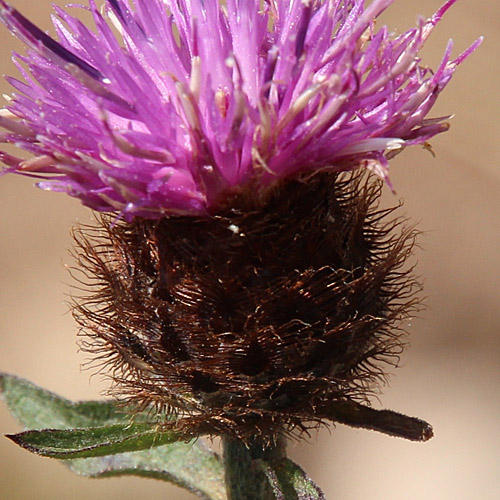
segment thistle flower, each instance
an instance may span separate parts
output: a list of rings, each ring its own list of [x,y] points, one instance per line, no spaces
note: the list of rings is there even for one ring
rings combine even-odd
[[[418,54],[439,19],[456,0],[448,0],[430,20],[419,19],[416,27],[396,37],[385,27],[376,30],[375,20],[393,0],[374,0],[366,9],[363,1],[279,0],[178,1],[168,0],[107,0],[102,16],[93,0],[88,5],[96,26],[95,33],[57,6],[54,25],[59,41],[52,39],[5,2],[0,0],[0,18],[30,49],[27,56],[14,56],[25,82],[8,79],[17,92],[0,119],[0,124],[11,132],[0,138],[35,155],[29,161],[2,153],[7,170],[46,179],[38,184],[43,189],[67,192],[95,210],[118,212],[129,221],[134,217],[159,218],[168,215],[201,215],[215,212],[231,192],[249,187],[259,193],[283,179],[300,173],[320,170],[343,171],[363,166],[387,177],[387,158],[407,145],[422,144],[447,128],[446,117],[427,119],[427,114],[459,64],[479,45],[479,40],[455,60],[451,60],[451,40],[436,71],[421,66]],[[113,27],[121,34],[118,41]]]
[[[2,152],[6,170],[43,179],[38,185],[44,189],[66,192],[97,211],[118,213],[102,219],[99,227],[76,230],[78,260],[87,280],[98,287],[74,307],[87,339],[83,345],[111,368],[118,396],[177,414],[174,425],[187,435],[222,434],[248,440],[257,433],[270,440],[282,432],[332,420],[418,440],[428,439],[433,432],[426,422],[387,411],[378,412],[363,405],[385,376],[383,362],[395,363],[404,343],[401,322],[415,310],[418,285],[405,264],[416,233],[377,207],[382,183],[362,173],[368,169],[387,181],[387,159],[406,146],[424,143],[447,128],[446,117],[427,119],[427,114],[459,64],[479,45],[480,39],[453,61],[450,42],[436,71],[420,66],[419,52],[435,25],[455,0],[448,0],[433,17],[398,37],[384,27],[376,29],[375,20],[393,1],[375,0],[366,7],[363,1],[205,0],[107,0],[102,15],[93,0],[88,6],[96,25],[95,33],[57,7],[54,22],[59,42],[49,37],[2,0],[0,17],[30,48],[28,55],[15,58],[25,81],[9,80],[17,90],[0,123],[8,131],[1,138],[35,155],[26,161]]]

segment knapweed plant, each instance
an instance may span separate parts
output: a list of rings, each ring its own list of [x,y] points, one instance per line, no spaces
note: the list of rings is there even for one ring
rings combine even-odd
[[[428,117],[431,108],[461,62],[479,45],[480,39],[454,60],[450,41],[439,66],[432,71],[420,61],[419,52],[437,23],[454,1],[449,0],[428,20],[418,19],[416,27],[397,35],[375,21],[393,1],[387,0],[257,0],[111,0],[81,8],[89,10],[96,26],[90,28],[61,8],[55,7],[53,38],[4,1],[0,0],[0,16],[5,25],[28,46],[26,55],[13,55],[22,79],[7,78],[14,90],[0,116],[1,140],[31,154],[27,159],[0,152],[5,171],[36,178],[41,189],[66,192],[100,214],[94,226],[75,228],[77,279],[88,291],[74,300],[74,314],[81,328],[81,346],[94,359],[95,369],[110,375],[112,400],[71,403],[13,376],[3,375],[2,388],[7,404],[28,430],[9,438],[32,452],[63,460],[76,472],[93,476],[135,474],[172,481],[207,499],[320,499],[324,494],[285,454],[285,439],[310,435],[311,428],[336,422],[423,442],[432,436],[432,427],[420,419],[370,407],[370,398],[384,380],[388,366],[396,364],[405,340],[401,324],[417,309],[419,285],[406,258],[411,255],[416,230],[394,210],[378,208],[381,191],[389,188],[388,160],[408,146],[423,145],[448,128],[447,117]],[[201,436],[222,437],[224,454],[221,458],[204,447]]]

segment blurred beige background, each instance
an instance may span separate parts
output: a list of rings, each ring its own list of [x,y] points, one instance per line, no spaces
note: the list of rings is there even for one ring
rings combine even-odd
[[[381,406],[424,418],[434,425],[436,437],[426,444],[417,444],[343,426],[314,435],[310,443],[290,444],[291,455],[312,475],[331,500],[492,500],[500,498],[500,434],[499,415],[500,349],[499,274],[500,222],[500,170],[499,81],[500,3],[496,0],[476,2],[460,0],[446,16],[431,39],[424,60],[435,68],[450,35],[455,39],[455,56],[481,35],[487,36],[482,48],[462,65],[435,108],[434,116],[455,113],[450,132],[432,140],[437,159],[420,148],[405,152],[392,162],[392,179],[399,196],[405,198],[405,210],[425,233],[420,240],[418,272],[424,277],[428,308],[410,326],[412,347],[404,353],[401,364],[381,398]],[[76,328],[65,303],[70,281],[64,265],[72,262],[66,251],[71,245],[68,228],[76,221],[89,220],[89,211],[65,196],[46,193],[31,187],[31,180],[10,176],[0,179],[0,370],[15,373],[70,398],[95,398],[106,385],[79,369],[84,359],[75,346]],[[0,497],[5,500],[114,499],[133,500],[137,498],[182,500],[194,497],[177,488],[151,480],[131,479],[91,480],[74,476],[57,462],[25,453],[5,438],[0,438]],[[397,0],[382,21],[401,30],[414,24],[416,14],[431,15],[444,0]],[[12,0],[25,14],[45,28],[49,28],[49,1]],[[8,54],[21,45],[2,28],[0,32],[0,72],[16,75]],[[0,407],[0,433],[20,430],[3,406]],[[8,86],[2,81],[0,91],[7,92]]]

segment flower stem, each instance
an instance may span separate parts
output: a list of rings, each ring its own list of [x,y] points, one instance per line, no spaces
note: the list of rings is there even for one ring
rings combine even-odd
[[[257,438],[247,445],[240,440],[227,436],[223,436],[223,453],[227,496],[228,500],[275,500],[275,495],[265,471],[267,466],[271,466],[286,458],[286,448],[285,439],[280,437],[274,445],[264,446],[263,441]]]

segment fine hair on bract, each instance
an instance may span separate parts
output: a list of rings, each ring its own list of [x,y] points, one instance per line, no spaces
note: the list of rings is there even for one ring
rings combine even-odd
[[[90,293],[75,300],[74,313],[82,329],[83,349],[95,355],[94,364],[110,367],[114,394],[143,408],[153,407],[161,414],[160,425],[173,426],[187,436],[227,434],[246,440],[257,434],[271,440],[280,432],[304,431],[329,420],[349,423],[342,414],[343,405],[367,403],[386,376],[386,366],[396,364],[404,342],[403,324],[418,308],[420,286],[408,264],[417,232],[395,210],[379,208],[382,180],[361,171],[342,174],[319,172],[281,181],[264,193],[257,193],[249,186],[230,195],[206,217],[177,216],[123,223],[110,216],[101,215],[95,226],[79,226],[75,232],[78,264]],[[173,413],[178,417],[175,421],[167,417]]]

